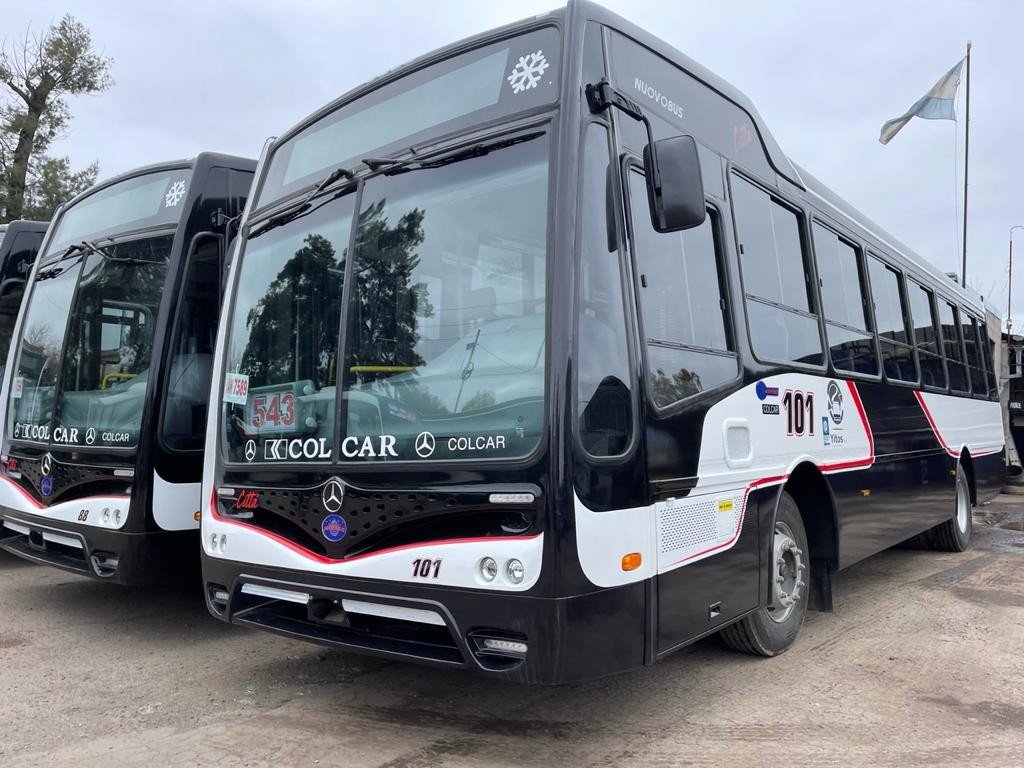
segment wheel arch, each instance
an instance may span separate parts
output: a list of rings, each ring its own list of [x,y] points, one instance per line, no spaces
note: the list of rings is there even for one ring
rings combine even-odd
[[[972,506],[978,505],[977,494],[977,486],[973,459],[967,447],[962,448],[958,461],[958,465],[963,466],[967,476]]]
[[[809,461],[804,461],[794,467],[778,495],[772,517],[771,530],[773,530],[783,490],[792,497],[800,512],[808,542],[811,578],[810,583],[810,608],[814,610],[832,611],[831,574],[838,570],[840,546],[837,507],[831,485],[819,468]]]

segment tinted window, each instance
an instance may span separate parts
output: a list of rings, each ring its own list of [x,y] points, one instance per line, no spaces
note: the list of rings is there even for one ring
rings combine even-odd
[[[774,200],[765,192],[737,176],[733,176],[733,206],[739,240],[740,256],[752,343],[755,354],[764,359],[788,360],[817,365],[823,363],[821,343],[816,316],[810,312],[806,266],[803,253],[797,214]]]
[[[826,331],[832,362],[840,370],[874,375],[879,372],[866,312],[866,291],[860,268],[860,256],[856,249],[833,232],[815,223],[813,229],[814,248],[821,287],[822,311],[826,319]]]
[[[955,391],[967,391],[969,388],[958,316],[958,310],[946,301],[939,301],[938,305],[943,341],[943,349],[947,362],[950,388]]]
[[[889,379],[910,382],[917,382],[917,371],[912,348],[908,343],[905,316],[905,307],[900,287],[901,279],[899,274],[875,257],[870,257],[868,261],[880,353],[884,372]]]
[[[628,447],[632,434],[632,399],[623,288],[618,249],[609,234],[612,223],[608,221],[609,169],[608,131],[600,124],[592,124],[587,131],[581,177],[580,246],[580,268],[578,292],[577,415],[580,438],[585,449],[594,456],[610,456],[620,454]]]
[[[962,328],[965,345],[968,370],[972,391],[978,395],[987,396],[988,389],[984,366],[979,339],[979,323],[975,318],[967,315],[962,315]]]
[[[938,337],[932,305],[932,295],[930,290],[910,281],[908,285],[915,342],[918,352],[923,384],[940,388],[946,388],[946,377],[942,359],[939,354]]]
[[[650,223],[646,185],[642,174],[630,173],[629,185],[639,295],[647,352],[648,374],[652,397],[656,405],[664,406],[733,379],[737,373],[737,361],[728,344],[724,294],[720,280],[719,250],[716,241],[717,220],[712,212],[699,227],[682,232],[662,234],[655,231]]]
[[[182,296],[178,306],[178,318],[171,350],[171,360],[164,408],[163,439],[170,448],[180,450],[197,450],[203,448],[215,341],[220,303],[220,277],[221,273],[220,240],[210,237],[199,241],[189,260]]]

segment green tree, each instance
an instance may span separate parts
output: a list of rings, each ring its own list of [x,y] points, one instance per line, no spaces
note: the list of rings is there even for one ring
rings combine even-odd
[[[70,15],[66,15],[42,34],[27,33],[20,43],[4,44],[0,51],[0,81],[5,91],[0,106],[0,222],[22,218],[28,213],[49,218],[53,208],[47,209],[55,195],[73,194],[94,181],[96,170],[93,165],[78,174],[71,173],[69,158],[47,158],[46,152],[54,140],[62,135],[72,118],[64,96],[103,92],[113,84],[109,73],[112,60],[94,51],[90,30]]]

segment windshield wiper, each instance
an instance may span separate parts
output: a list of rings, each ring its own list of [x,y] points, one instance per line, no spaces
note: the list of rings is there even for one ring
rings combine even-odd
[[[432,159],[424,159],[414,156],[401,159],[391,159],[370,157],[361,160],[373,171],[381,170],[382,174],[388,176],[415,170],[436,168],[460,161],[484,156],[495,150],[508,147],[538,138],[543,132],[538,131],[509,138],[500,139],[489,143],[483,142],[451,152]],[[415,155],[415,149],[411,148],[407,151]]]
[[[342,178],[353,179],[355,174],[350,170],[339,166],[332,171],[313,189],[297,201],[280,212],[272,216],[262,225],[257,229],[249,234],[250,239],[258,236],[269,230],[289,222],[310,210],[312,206],[312,200],[330,186]]]

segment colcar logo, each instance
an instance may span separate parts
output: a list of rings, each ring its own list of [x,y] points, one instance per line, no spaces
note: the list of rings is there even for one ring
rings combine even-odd
[[[415,443],[416,454],[422,458],[427,458],[431,456],[435,450],[436,444],[434,436],[429,432],[423,431],[417,437]]]
[[[344,495],[344,487],[340,480],[336,478],[331,478],[326,484],[322,491],[322,502],[325,509],[328,513],[335,513],[339,512],[343,505]]]
[[[827,402],[828,412],[834,424],[838,425],[841,424],[844,416],[844,411],[842,390],[837,382],[833,380],[828,382],[827,389]]]
[[[347,525],[344,519],[340,515],[334,514],[329,514],[323,519],[321,527],[323,536],[329,541],[333,542],[337,542],[344,538],[347,533]]]
[[[46,453],[43,458],[41,464],[41,470],[43,475],[46,476],[50,475],[52,468],[52,456],[50,453]]]

